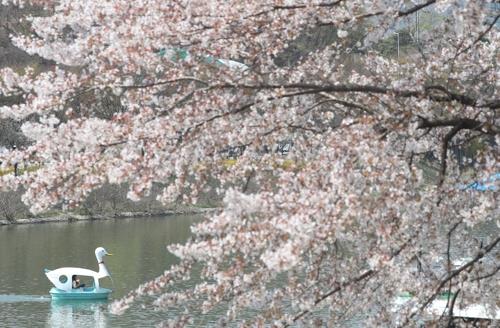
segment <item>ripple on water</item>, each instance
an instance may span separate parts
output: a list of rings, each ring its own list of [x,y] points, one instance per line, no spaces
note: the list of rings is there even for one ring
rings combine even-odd
[[[52,299],[48,296],[44,295],[26,295],[4,294],[0,294],[0,303],[7,303],[28,302],[48,302]]]

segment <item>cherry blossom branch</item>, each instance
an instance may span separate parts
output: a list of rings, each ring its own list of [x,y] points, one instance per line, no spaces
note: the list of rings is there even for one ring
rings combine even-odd
[[[327,298],[341,291],[346,287],[350,286],[352,284],[360,282],[366,279],[368,279],[377,274],[381,270],[375,270],[371,269],[366,271],[360,275],[352,279],[341,284],[338,284],[335,288],[324,294],[315,300],[314,305],[315,306],[320,303]],[[392,259],[398,256],[408,246],[415,236],[412,236],[405,241],[400,247],[391,254],[390,258]],[[310,312],[310,310],[305,310],[293,317],[293,323],[299,320]],[[287,324],[283,327],[288,327],[291,325]]]
[[[324,294],[315,300],[314,305],[316,305],[320,303],[327,298],[339,292],[343,289],[351,285],[352,284],[357,283],[365,279],[368,279],[374,275],[377,271],[372,270],[368,270],[363,273],[355,278],[341,284],[335,288]],[[310,312],[310,310],[304,310],[293,318],[293,322],[295,322],[299,320]],[[283,326],[285,327],[289,327],[291,325],[287,324]]]
[[[398,12],[398,17],[403,17],[409,15],[418,11],[435,3],[437,1],[435,0],[428,0],[428,1],[421,4],[415,6],[407,10],[402,10]]]
[[[316,4],[312,4],[292,5],[276,5],[271,7],[270,9],[261,11],[247,16],[244,18],[248,18],[257,17],[274,11],[285,10],[292,10],[303,9],[309,7],[332,7],[337,5],[344,1],[345,0],[337,0],[337,1],[329,3],[328,2]]]
[[[415,91],[405,91],[391,90],[386,88],[367,85],[336,85],[323,87],[319,85],[309,84],[299,84],[277,85],[264,84],[258,85],[230,84],[224,84],[220,85],[214,85],[206,88],[208,89],[227,88],[239,88],[255,90],[270,89],[305,89],[307,90],[290,93],[286,93],[276,96],[271,96],[265,99],[268,101],[309,94],[325,94],[325,92],[362,92],[385,93],[393,92],[398,93],[404,97],[412,97],[419,94]],[[444,179],[446,168],[446,160],[449,141],[462,129],[477,129],[483,124],[476,120],[457,118],[458,119],[431,122],[421,116],[421,121],[418,128],[431,128],[441,126],[454,126],[454,129],[447,134],[443,140],[441,159],[442,157],[439,184],[441,185]],[[215,115],[187,129],[183,134],[183,138],[190,132],[199,128],[210,122],[227,116],[244,112],[260,101],[253,101],[230,111]],[[457,95],[447,91],[444,87],[438,86],[432,86],[428,89],[436,89],[447,92],[450,96],[446,101],[455,100],[470,104],[476,102],[467,96]],[[344,101],[343,105],[354,106],[354,105]],[[444,101],[442,97],[439,99]]]
[[[305,115],[314,109],[324,104],[331,103],[336,103],[336,100],[330,99],[326,99],[328,100],[323,100],[316,103],[311,106],[305,110],[302,114]]]
[[[474,281],[478,281],[489,278],[493,276],[499,271],[500,271],[500,265],[496,265],[498,266],[491,272],[482,276],[477,277],[471,280]]]
[[[461,223],[463,221],[457,221],[448,232],[447,237],[447,269],[448,275],[450,274],[451,270],[451,258],[450,254],[451,248],[451,242],[452,234]],[[450,308],[449,312],[450,318],[452,317],[453,309],[458,291],[453,298]],[[448,306],[450,299],[452,284],[452,280],[450,280],[449,283],[448,289],[448,293],[447,306]]]
[[[445,135],[442,141],[441,156],[441,161],[438,184],[439,186],[443,184],[445,177],[447,165],[447,155],[448,151],[449,143],[452,139],[462,128],[462,124],[458,124],[450,131]]]
[[[153,82],[145,84],[131,85],[120,85],[119,87],[125,89],[123,90],[136,89],[140,89],[147,88],[164,85],[167,84],[171,84],[181,82],[197,82],[204,85],[208,85],[208,83],[207,82],[197,78],[188,76],[186,77],[180,77],[175,79]]]
[[[288,96],[294,96],[320,93],[325,96],[328,92],[345,93],[354,92],[380,94],[392,94],[397,97],[406,98],[417,97],[426,97],[431,100],[439,102],[445,102],[456,101],[468,106],[479,107],[484,107],[492,109],[500,108],[500,100],[495,99],[487,101],[483,104],[478,104],[477,100],[466,95],[455,93],[440,85],[431,85],[424,87],[424,91],[408,90],[401,90],[371,85],[349,84],[327,85],[323,85],[304,83],[280,84],[240,84],[234,83],[215,84],[211,85],[207,82],[194,77],[185,77],[176,79],[139,85],[120,86],[127,89],[136,89],[154,87],[160,85],[168,84],[185,81],[191,81],[201,83],[207,86],[207,89],[215,90],[216,89],[238,89],[261,90],[292,89],[304,90]],[[443,96],[435,95],[430,92],[434,90],[440,91],[446,95]],[[286,97],[282,95],[273,99]]]
[[[447,96],[443,97],[434,96],[434,99],[441,99],[445,101],[452,101],[454,100],[463,104],[471,106],[476,106],[477,102],[477,100],[465,95],[455,93],[440,85],[430,85],[425,87],[425,89],[428,93],[433,90],[436,90],[442,92]]]
[[[303,126],[293,124],[289,124],[288,127],[294,129],[302,130],[312,132],[316,134],[324,133],[326,131]]]
[[[58,60],[53,73],[2,76],[2,97],[18,92],[12,86],[21,84],[27,104],[2,109],[2,113],[18,117],[33,113],[61,112],[79,103],[82,115],[57,116],[61,124],[43,114],[38,122],[27,122],[22,129],[35,142],[30,156],[42,159],[44,167],[35,174],[22,176],[28,189],[25,199],[39,212],[62,200],[75,202],[103,182],[130,183],[130,199],[138,199],[157,182],[165,186],[159,198],[165,204],[199,196],[209,178],[220,182],[219,188],[237,186],[225,193],[224,210],[193,229],[193,241],[170,249],[180,258],[182,269],[172,268],[157,281],[140,287],[137,293],[127,295],[122,306],[146,293],[163,294],[153,306],[185,305],[179,322],[198,313],[201,301],[217,316],[237,321],[256,300],[263,313],[256,318],[263,326],[276,320],[307,321],[325,302],[340,310],[380,304],[384,312],[389,309],[395,290],[421,290],[418,307],[407,306],[405,320],[431,296],[442,280],[454,274],[449,252],[453,241],[448,235],[448,270],[438,277],[427,264],[421,248],[440,244],[439,226],[456,224],[452,213],[471,210],[458,193],[447,193],[439,188],[415,188],[428,180],[412,167],[413,156],[436,145],[447,181],[455,178],[446,166],[456,141],[500,132],[496,123],[500,101],[491,82],[495,78],[497,42],[493,27],[479,25],[481,2],[470,2],[446,12],[442,36],[429,42],[416,61],[395,62],[377,50],[356,54],[355,60],[343,50],[353,41],[342,34],[331,37],[339,42],[302,49],[309,58],[296,65],[276,66],[275,56],[295,56],[295,45],[302,46],[303,30],[326,23],[365,34],[362,39],[376,41],[382,28],[440,2],[427,0],[401,6],[383,0],[249,1],[192,2],[181,0],[147,2],[118,0],[109,6],[95,0],[87,0],[83,6],[80,2],[62,1],[49,16],[33,20],[33,32],[44,37],[18,36],[21,49]],[[258,157],[260,147],[288,136],[295,142],[293,158],[299,160],[290,171],[275,166],[267,155]],[[478,293],[493,287],[497,263],[470,266],[461,275],[446,280],[439,293],[456,287],[456,282],[469,271],[480,281]],[[250,145],[253,153],[242,156],[230,171],[220,163],[225,147],[236,144]],[[253,67],[245,72],[208,65],[201,59],[209,54],[216,58],[242,58]],[[186,290],[171,289],[165,285],[189,277],[195,260],[202,268],[202,280]],[[165,47],[188,49],[195,60],[172,62],[154,52]],[[101,103],[121,98],[128,108],[109,119],[101,117]],[[491,213],[490,194],[477,195],[478,211],[473,217],[475,223]],[[341,126],[322,130],[332,111],[350,115]],[[431,134],[419,140],[408,128],[414,115],[423,115],[418,126]],[[391,259],[409,234],[424,235],[405,249],[396,262]],[[263,290],[286,270],[290,278],[278,290]],[[495,162],[483,151],[478,171],[494,171]],[[460,18],[467,30],[457,42],[453,23]],[[336,237],[345,239],[348,253],[337,253]],[[79,63],[82,57],[85,68],[65,72],[66,63]],[[426,267],[421,274],[412,274],[413,258]],[[298,308],[287,305],[286,298],[308,300]],[[362,291],[379,296],[359,302],[356,293]],[[220,313],[213,308],[227,301],[230,312]],[[412,153],[408,169],[401,148]],[[3,176],[1,186],[14,184],[10,176]],[[255,179],[259,187],[257,193],[247,191]],[[306,115],[314,110],[323,115],[320,120]],[[444,200],[440,207],[433,205],[436,194]],[[66,37],[65,26],[78,27]],[[462,51],[452,65],[442,65]],[[385,313],[388,321],[400,315]],[[16,152],[9,152],[9,158],[20,158]],[[442,110],[451,116],[438,116]]]
[[[304,89],[303,93],[297,93],[296,95],[321,93],[324,92],[330,92],[345,93],[354,92],[380,94],[391,94],[397,97],[406,98],[417,97],[426,97],[431,100],[439,102],[445,102],[456,101],[468,106],[477,107],[486,107],[492,109],[500,108],[500,100],[491,100],[479,106],[477,100],[465,95],[454,93],[442,86],[436,85],[425,87],[424,91],[408,90],[401,90],[369,85],[352,84],[326,85],[321,85],[304,83],[286,84],[261,84],[257,85],[239,84],[227,84],[214,85],[214,88],[219,88],[223,89],[228,88],[239,89],[262,90],[287,89]],[[429,92],[433,90],[438,90],[446,94],[444,96],[434,95]]]
[[[500,18],[500,14],[498,14],[488,26],[487,29],[480,34],[479,35],[470,45],[463,49],[457,52],[454,58],[455,59],[460,55],[466,52],[472,48],[475,45],[487,34],[488,34],[495,25],[496,23]]]
[[[371,110],[361,105],[343,100],[338,99],[329,94],[325,92],[323,92],[319,93],[323,96],[327,97],[329,100],[330,101],[344,106],[358,109],[369,114],[373,114],[375,113]]]
[[[424,310],[439,294],[442,288],[452,279],[456,277],[466,270],[471,267],[477,262],[494,249],[500,241],[500,237],[497,237],[494,241],[484,248],[479,250],[476,256],[471,260],[457,269],[454,270],[443,279],[437,286],[434,290],[433,294],[427,299],[419,309],[406,318],[405,322],[400,326],[402,327],[407,326],[408,322],[412,318],[418,313]]]
[[[417,5],[407,10],[402,10],[398,11],[396,17],[400,18],[407,16],[425,8],[433,4],[437,1],[435,0],[430,0],[422,4]],[[348,23],[351,21],[359,21],[367,18],[384,15],[388,11],[380,10],[382,11],[377,11],[359,15],[344,19],[340,23]],[[334,25],[335,27],[340,22],[321,22],[318,26],[329,26]]]
[[[471,130],[479,130],[484,124],[484,123],[475,119],[461,118],[456,118],[444,120],[439,120],[431,121],[419,115],[420,121],[417,128],[420,129],[427,129],[428,132],[430,129],[440,127],[454,127],[442,138],[441,153],[441,160],[438,185],[442,185],[444,181],[447,165],[447,155],[449,144],[455,135],[460,131],[464,129]],[[494,135],[498,133],[494,127],[490,127],[487,132]]]
[[[169,108],[165,109],[159,111],[160,116],[165,116],[169,114],[172,110],[180,105],[189,99],[193,96],[195,92],[202,90],[200,89],[196,89],[189,92],[182,97],[172,105]],[[210,88],[206,88],[204,89],[208,89]]]
[[[293,95],[297,95],[326,92],[362,92],[384,94],[394,93],[396,95],[404,97],[415,97],[420,95],[420,93],[416,91],[404,90],[398,90],[375,86],[369,85],[346,84],[342,85],[320,85],[304,83],[284,84],[258,84],[254,85],[248,84],[239,84],[226,83],[222,84],[215,84],[210,87],[210,89],[238,89],[261,90],[290,89],[304,89],[303,93]],[[124,86],[120,86],[126,88],[147,88],[159,85],[178,82],[185,79],[173,79],[175,80],[161,81],[142,85]],[[207,82],[193,78],[186,78],[186,80],[193,80],[208,85]],[[457,100],[460,98],[456,96]]]

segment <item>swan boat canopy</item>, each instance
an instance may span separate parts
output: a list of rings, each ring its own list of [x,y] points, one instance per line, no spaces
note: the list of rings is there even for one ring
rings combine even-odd
[[[93,271],[88,269],[72,267],[65,267],[54,270],[45,269],[45,274],[54,286],[50,291],[50,293],[53,299],[83,300],[88,299],[107,299],[112,290],[107,288],[100,287],[99,279],[111,276],[103,261],[104,256],[113,254],[108,253],[104,248],[99,247],[94,251],[98,262],[99,270],[98,272]],[[73,280],[81,276],[89,277],[93,278],[93,286],[83,287],[85,286],[75,286]]]

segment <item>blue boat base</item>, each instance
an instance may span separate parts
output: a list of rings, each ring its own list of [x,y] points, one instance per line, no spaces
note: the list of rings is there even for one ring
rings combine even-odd
[[[84,287],[77,288],[66,291],[53,287],[50,291],[53,300],[100,300],[107,299],[112,290],[106,288]]]

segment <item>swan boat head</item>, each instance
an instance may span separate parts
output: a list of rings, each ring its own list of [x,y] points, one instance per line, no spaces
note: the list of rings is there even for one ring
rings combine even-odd
[[[107,256],[112,256],[112,254],[107,252],[103,247],[98,247],[97,249],[96,247],[95,254],[96,258],[99,264],[104,262],[103,261],[104,256],[109,255]]]
[[[79,290],[82,288],[73,288],[72,283],[72,278],[75,276],[83,276],[92,277],[94,281],[94,285],[92,290],[97,291],[100,289],[99,283],[99,279],[106,277],[111,276],[105,265],[103,260],[105,256],[113,255],[106,251],[102,246],[95,249],[95,254],[99,268],[98,272],[91,270],[82,268],[70,267],[65,267],[53,270],[49,270],[45,269],[45,273],[48,279],[51,281],[55,288],[62,292],[75,292],[75,290]]]

